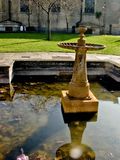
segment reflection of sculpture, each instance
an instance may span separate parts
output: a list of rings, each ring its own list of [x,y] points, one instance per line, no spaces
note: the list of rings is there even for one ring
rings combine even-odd
[[[63,146],[59,147],[59,148],[56,152],[56,156],[55,160],[95,160],[95,154],[93,150],[88,146],[84,144],[81,144],[82,138],[83,133],[86,127],[86,122],[84,121],[73,121],[68,124],[70,130],[71,138],[71,143],[65,144]]]
[[[17,158],[16,160],[29,160],[29,157],[24,154],[24,152],[23,148],[20,148],[19,153],[20,151],[20,154]]]
[[[87,77],[87,73],[86,58],[86,54],[87,50],[95,50],[102,49],[105,47],[101,45],[91,44],[86,44],[84,39],[83,39],[85,31],[88,29],[84,27],[80,27],[80,38],[77,43],[59,43],[58,46],[65,48],[71,49],[75,50],[76,53],[74,66],[73,69],[73,73],[71,81],[69,84],[69,86],[68,91],[62,91],[62,103],[64,111],[65,112],[70,113],[70,112],[74,113],[79,112],[97,112],[98,108],[98,101],[94,96],[90,90],[89,87],[89,85]]]

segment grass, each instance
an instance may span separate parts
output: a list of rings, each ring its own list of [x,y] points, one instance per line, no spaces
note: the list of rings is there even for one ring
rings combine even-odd
[[[79,35],[77,34],[56,34],[58,33],[52,34],[52,39],[51,41],[47,41],[46,38],[47,37],[46,34],[36,33],[0,33],[0,51],[1,53],[6,52],[70,52],[70,50],[63,49],[58,47],[57,44],[57,43],[62,41],[67,42],[77,42],[77,40],[79,37]],[[104,35],[99,35],[97,36],[86,36],[86,43],[93,43],[106,45],[106,47],[104,50],[96,51],[94,53],[109,54],[120,55],[120,36]],[[93,51],[91,52],[93,53]]]

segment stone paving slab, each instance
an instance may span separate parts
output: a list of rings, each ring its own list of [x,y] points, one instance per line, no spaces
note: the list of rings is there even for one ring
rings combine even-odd
[[[30,61],[34,60],[38,61],[36,60],[47,61],[55,61],[53,60],[62,61],[73,61],[75,58],[75,53],[70,53],[54,52],[27,52],[23,53],[0,53],[0,66],[8,66],[15,61],[20,60],[30,60]],[[119,67],[120,67],[120,56],[110,55],[93,54],[87,54],[87,61],[92,61],[109,62]]]

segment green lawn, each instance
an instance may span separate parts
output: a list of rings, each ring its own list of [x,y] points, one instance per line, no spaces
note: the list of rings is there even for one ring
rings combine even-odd
[[[67,42],[77,42],[78,37],[79,39],[79,34],[52,34],[52,39],[51,41],[47,41],[46,38],[47,37],[46,34],[36,33],[0,33],[0,52],[45,52],[43,51],[50,52],[70,52],[70,50],[66,50],[58,47],[57,44],[57,43],[62,41]],[[102,35],[98,36],[86,36],[86,43],[94,43],[106,45],[106,47],[104,50],[96,51],[94,53],[109,54],[111,54],[120,55],[120,36]],[[91,52],[93,53],[93,51]]]

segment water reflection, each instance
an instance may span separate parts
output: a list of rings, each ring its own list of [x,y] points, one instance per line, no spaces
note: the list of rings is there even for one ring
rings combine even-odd
[[[16,133],[14,130],[14,132],[10,137],[10,139],[17,143],[16,144],[12,146],[11,150],[8,155],[7,154],[6,160],[15,160],[18,154],[19,147],[23,147],[26,154],[29,154],[37,150],[45,150],[45,147],[47,139],[51,137],[56,133],[62,130],[63,128],[63,124],[62,119],[60,115],[60,108],[58,108],[60,102],[58,97],[46,97],[48,98],[38,95],[40,96],[26,95],[20,95],[16,97],[14,97],[14,110],[15,114],[19,116],[21,112],[22,111],[21,124],[18,124],[18,121],[13,121],[13,124],[9,124],[13,126],[16,124],[19,126],[17,131],[17,128],[15,125]],[[27,96],[26,98],[24,97]],[[37,108],[37,113],[36,111]],[[51,146],[50,149],[51,151]]]
[[[0,84],[0,101],[6,100],[10,100],[10,102],[13,98],[15,91],[15,90],[12,84]]]
[[[97,114],[91,113],[81,113],[67,114],[63,112],[63,118],[65,123],[67,123],[69,128],[71,140],[71,143],[67,143],[59,147],[56,152],[56,156],[55,160],[95,160],[95,153],[91,147],[87,145],[82,143],[82,139],[84,132],[85,129],[87,125],[87,123],[94,121],[94,123],[97,119]]]
[[[17,152],[20,147],[23,147],[26,154],[31,155],[37,151],[41,154],[46,153],[50,154],[52,156],[52,160],[55,158],[56,152],[60,147],[66,144],[71,144],[74,139],[75,134],[74,130],[76,130],[80,145],[81,144],[86,144],[89,149],[93,151],[96,158],[96,160],[101,160],[112,159],[119,160],[120,136],[120,117],[120,104],[116,103],[117,97],[120,97],[120,94],[116,92],[112,93],[105,90],[103,93],[104,88],[103,88],[98,84],[91,84],[92,91],[93,91],[99,100],[99,112],[97,116],[97,122],[95,115],[87,115],[87,120],[85,115],[71,115],[63,116],[61,112],[60,101],[60,91],[66,88],[68,86],[64,83],[54,84],[39,84],[34,83],[28,84],[27,84],[14,86],[16,90],[15,94],[12,101],[8,100],[4,101],[0,101],[0,160],[5,160],[6,154],[8,160],[14,160],[18,154]],[[79,132],[82,134],[79,137]],[[76,152],[78,148],[76,150],[72,150]],[[59,154],[57,151],[57,157]],[[80,127],[82,129],[79,131]]]
[[[41,95],[49,97],[50,96],[56,96],[60,97],[61,95],[61,90],[65,90],[68,89],[68,85],[69,84],[60,82],[56,83],[57,82],[53,83],[35,82],[26,82],[24,83],[20,83],[4,85],[0,85],[0,101],[12,101],[14,98],[15,93],[20,93],[18,94],[24,93],[22,94],[37,95]],[[90,84],[92,92],[94,93],[97,98],[97,99],[102,100],[110,100],[114,102],[115,103],[119,103],[120,93],[120,92],[118,89],[117,91],[113,89],[112,91],[108,91],[107,89],[103,87],[98,83],[95,82]]]

